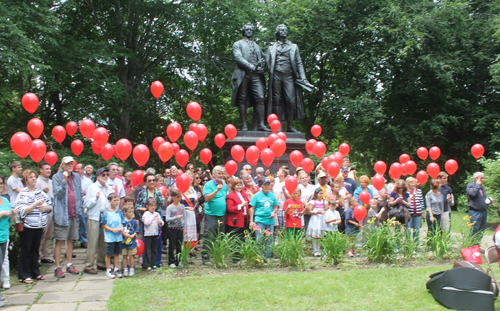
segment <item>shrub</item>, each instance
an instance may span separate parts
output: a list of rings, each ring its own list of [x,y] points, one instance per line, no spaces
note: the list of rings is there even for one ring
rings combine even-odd
[[[274,255],[279,259],[282,266],[298,266],[302,265],[305,254],[304,243],[305,238],[302,232],[295,234],[291,234],[287,235],[285,229],[279,233],[279,243],[273,247],[273,251]]]
[[[346,255],[348,248],[348,236],[339,232],[327,232],[323,237],[320,242],[323,247],[323,255],[324,253],[323,259],[327,262],[333,265],[336,265],[342,262],[345,255]]]
[[[459,247],[460,249],[467,248],[471,247],[471,246],[480,244],[480,243],[482,236],[481,232],[477,232],[476,234],[472,234],[473,232],[475,222],[469,222],[471,217],[466,215],[462,218],[462,219],[466,221],[466,225],[462,224],[460,226],[460,232]]]
[[[237,245],[235,236],[233,235],[218,232],[215,237],[213,237],[211,245],[208,246],[208,254],[211,258],[212,263],[215,267],[220,268],[227,267],[226,261],[232,259],[234,254],[234,250],[236,249]]]
[[[411,260],[415,255],[418,249],[419,239],[419,238],[413,236],[414,230],[412,229],[405,228],[405,234],[400,235],[405,237],[404,238],[401,245],[401,255],[402,255],[404,259]]]
[[[252,234],[245,231],[245,238],[242,240],[239,239],[237,240],[239,244],[237,248],[237,257],[240,261],[240,264],[244,263],[249,266],[256,266],[261,265],[265,262],[264,253],[264,244],[261,242],[264,240],[258,240],[252,237]]]
[[[181,246],[181,251],[178,255],[177,253],[179,263],[185,266],[187,266],[189,263],[189,257],[191,250],[191,242],[183,242]]]
[[[392,261],[395,254],[400,233],[392,225],[391,219],[383,223],[378,227],[372,226],[366,226],[363,230],[363,234],[366,240],[362,248],[367,252],[367,259],[371,261],[380,262]]]
[[[436,230],[428,233],[427,240],[427,244],[430,248],[434,255],[436,259],[441,259],[449,256],[451,249],[451,233],[446,231]]]

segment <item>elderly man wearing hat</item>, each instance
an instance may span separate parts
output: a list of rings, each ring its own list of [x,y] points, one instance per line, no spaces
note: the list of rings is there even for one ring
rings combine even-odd
[[[84,203],[84,207],[87,211],[88,219],[88,245],[86,255],[84,273],[93,274],[98,274],[95,268],[96,255],[97,253],[97,269],[101,270],[105,270],[105,253],[106,247],[103,230],[100,223],[101,217],[109,204],[108,197],[109,194],[114,193],[114,188],[107,184],[109,178],[109,172],[108,168],[101,168],[97,171],[96,178],[96,182],[92,184],[88,187]]]
[[[317,177],[318,184],[317,184],[315,188],[319,188],[322,189],[323,193],[323,199],[326,200],[327,198],[331,193],[331,188],[327,186],[328,180],[329,179],[326,173],[321,170],[318,174]]]
[[[67,264],[66,267],[66,272],[73,274],[79,274],[79,271],[72,265],[73,241],[78,239],[79,227],[76,218],[77,211],[82,208],[82,198],[81,179],[79,175],[72,172],[75,162],[72,156],[67,156],[62,159],[59,171],[53,177],[53,192],[54,196],[53,207],[54,231],[55,241],[54,254],[56,267],[55,270],[55,277],[62,278],[65,276],[60,265],[61,252],[63,240],[67,242],[65,244]]]

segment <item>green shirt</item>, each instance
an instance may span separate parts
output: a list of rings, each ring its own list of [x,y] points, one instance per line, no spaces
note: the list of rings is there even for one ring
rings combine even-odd
[[[270,218],[275,206],[279,205],[278,201],[275,196],[270,190],[267,195],[262,191],[258,191],[252,198],[250,204],[251,206],[255,207],[254,216],[254,223],[261,223],[265,225],[274,225],[274,218]]]
[[[3,216],[1,217],[0,218],[0,243],[6,243],[9,238],[9,228],[10,216]],[[11,215],[12,211],[11,204],[8,199],[2,196],[3,201],[3,205],[1,206],[0,207],[0,212],[5,211],[9,211]]]
[[[215,197],[211,200],[205,202],[205,214],[213,216],[224,216],[226,212],[226,198],[228,191],[227,185],[223,182],[223,188],[216,193]],[[203,188],[203,196],[213,193],[217,189],[217,185],[215,181],[211,180],[206,183]]]

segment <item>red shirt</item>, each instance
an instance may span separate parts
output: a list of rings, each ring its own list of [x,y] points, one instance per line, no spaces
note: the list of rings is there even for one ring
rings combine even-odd
[[[67,194],[68,214],[68,218],[71,219],[75,219],[76,217],[76,199],[75,194],[72,183],[72,176],[69,176],[67,180]]]
[[[294,200],[290,198],[285,201],[283,205],[283,210],[285,211],[286,223],[286,227],[289,228],[302,228],[302,225],[300,213],[304,210],[303,203],[299,200]],[[288,208],[288,213],[287,211]]]

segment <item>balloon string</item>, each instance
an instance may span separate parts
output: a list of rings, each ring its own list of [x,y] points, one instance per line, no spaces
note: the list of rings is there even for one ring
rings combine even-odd
[[[49,146],[53,152],[55,152],[51,144],[48,140],[45,134],[42,132],[43,135],[46,141],[49,145]],[[58,157],[58,160],[61,164],[61,161]]]
[[[477,168],[478,173],[479,171],[479,160],[476,160]]]
[[[225,166],[225,163],[223,155],[222,148],[220,149],[222,158],[222,164],[223,162]]]
[[[100,169],[101,161],[101,156],[99,153],[99,160],[98,169]]]
[[[194,150],[191,150],[192,158],[193,158],[194,172],[196,172],[196,165],[194,153]]]

